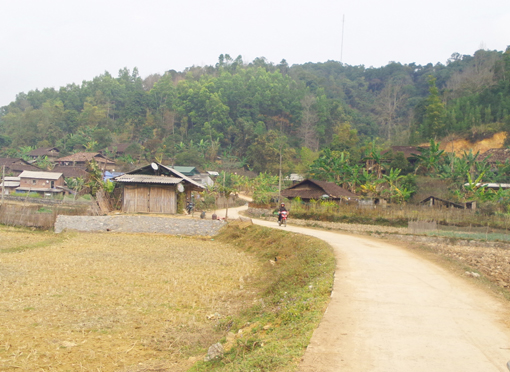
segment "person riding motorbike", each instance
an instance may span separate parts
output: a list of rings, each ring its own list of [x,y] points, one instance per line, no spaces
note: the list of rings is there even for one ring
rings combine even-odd
[[[282,218],[282,213],[283,211],[287,211],[286,207],[285,209],[285,204],[283,203],[282,202],[279,208],[278,215],[278,222],[280,222]]]

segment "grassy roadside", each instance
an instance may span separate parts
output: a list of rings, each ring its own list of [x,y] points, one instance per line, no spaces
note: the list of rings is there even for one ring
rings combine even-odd
[[[227,335],[222,341],[225,351],[223,358],[207,362],[199,361],[188,371],[294,371],[308,344],[312,334],[318,325],[327,306],[332,288],[335,260],[331,247],[321,240],[310,237],[298,236],[292,233],[246,224],[231,224],[215,239],[236,246],[246,252],[256,256],[264,264],[265,272],[260,284],[264,289],[261,296],[252,307],[233,318],[223,319],[218,325]]]

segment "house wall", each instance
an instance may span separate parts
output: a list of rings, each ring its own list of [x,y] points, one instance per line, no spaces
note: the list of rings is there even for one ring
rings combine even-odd
[[[25,188],[51,188],[52,182],[53,181],[54,181],[53,188],[57,187],[58,186],[64,186],[64,181],[63,177],[61,177],[56,180],[39,179],[31,178],[21,178],[20,181],[20,187]]]
[[[136,184],[132,185],[124,185],[123,202],[123,211],[129,213],[157,213],[176,214],[177,210],[177,202],[175,186],[145,185]]]

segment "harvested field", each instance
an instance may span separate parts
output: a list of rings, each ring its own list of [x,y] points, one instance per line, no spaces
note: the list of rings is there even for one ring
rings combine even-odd
[[[495,248],[484,246],[465,246],[437,244],[427,244],[433,251],[463,264],[467,270],[474,270],[481,274],[491,282],[502,288],[510,289],[510,249],[506,248]]]
[[[235,314],[243,307],[250,307],[257,295],[252,278],[257,277],[260,267],[255,259],[231,246],[206,239],[184,238],[142,234],[64,234],[56,240],[51,233],[31,233],[0,227],[0,371],[184,371],[198,358],[202,358],[210,345],[224,336],[214,328],[218,319]]]

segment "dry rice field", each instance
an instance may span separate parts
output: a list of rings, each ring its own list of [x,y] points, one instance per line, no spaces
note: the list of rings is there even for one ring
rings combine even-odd
[[[64,234],[57,237],[51,233],[39,233],[0,227],[0,371],[183,371],[204,355],[210,345],[225,336],[215,329],[218,319],[233,315],[243,307],[251,306],[258,294],[253,281],[260,272],[260,265],[254,258],[231,247],[208,239],[181,238],[158,235],[132,234]]]

